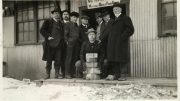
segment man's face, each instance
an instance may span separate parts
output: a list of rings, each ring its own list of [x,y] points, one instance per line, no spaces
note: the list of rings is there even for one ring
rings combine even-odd
[[[106,22],[108,22],[109,18],[110,20],[110,15],[109,14],[104,16],[103,15],[103,20]]]
[[[102,23],[102,18],[101,17],[97,17],[96,20],[99,25],[100,23],[101,21]]]
[[[90,32],[88,35],[89,42],[90,41],[95,41],[96,35],[95,37],[95,32]]]
[[[65,21],[69,20],[69,13],[68,12],[64,12],[62,15],[63,20],[67,20]]]
[[[88,20],[86,19],[81,19],[82,24],[88,25],[86,24],[88,24]]]
[[[77,17],[75,16],[71,16],[71,21],[75,23],[77,22]]]
[[[113,13],[116,15],[121,13],[122,11],[123,10],[119,7],[114,7],[113,9]]]
[[[60,13],[58,12],[54,12],[51,16],[53,17],[51,18],[60,19]]]

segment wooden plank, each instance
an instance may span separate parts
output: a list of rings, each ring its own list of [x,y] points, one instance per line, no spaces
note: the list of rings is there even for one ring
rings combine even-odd
[[[144,78],[139,79],[141,78],[127,78],[127,81],[119,81],[113,80],[115,81],[99,80],[91,80],[75,79],[55,79],[39,80],[35,80],[36,84],[38,84],[42,85],[42,83],[47,84],[87,84],[89,85],[94,84],[109,85],[109,84],[114,85],[129,85],[133,83],[133,84],[137,84],[135,83],[139,84],[139,82],[146,83],[144,84],[149,84],[155,86],[153,85],[164,87],[177,87],[177,80],[175,79],[170,79],[172,80],[159,78],[158,79],[146,78],[142,79]]]

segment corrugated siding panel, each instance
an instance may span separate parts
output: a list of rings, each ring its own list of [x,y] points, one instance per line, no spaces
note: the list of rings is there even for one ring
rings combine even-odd
[[[12,77],[14,77],[20,79],[24,78],[37,79],[43,78],[43,77],[45,74],[45,62],[42,61],[42,51],[43,53],[42,46],[40,45],[35,45],[33,46],[19,46],[12,48],[5,48],[7,49],[8,59],[7,64],[8,62],[8,75]],[[54,69],[52,69],[52,76],[54,76]]]
[[[130,3],[130,16],[132,19],[135,28],[135,32],[133,36],[131,38],[130,49],[131,47],[130,55],[131,53],[131,75],[135,77],[176,77],[177,75],[176,70],[176,46],[177,42],[176,41],[176,37],[170,37],[158,38],[157,13],[157,0],[131,0]]]

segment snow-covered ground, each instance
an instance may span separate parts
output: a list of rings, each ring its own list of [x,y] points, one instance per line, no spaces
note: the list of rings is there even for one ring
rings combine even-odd
[[[154,87],[146,84],[138,83],[139,84],[123,85],[111,86],[103,87],[87,86],[59,85],[49,84],[38,87],[33,82],[29,83],[28,83],[10,78],[3,78],[3,97],[2,95],[3,100],[1,101],[77,101],[87,101],[92,100],[90,101],[99,100],[110,100],[131,99],[176,99],[177,97],[177,89],[175,88],[166,88]]]

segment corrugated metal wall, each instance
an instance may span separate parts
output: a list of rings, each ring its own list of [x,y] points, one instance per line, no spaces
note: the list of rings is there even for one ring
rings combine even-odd
[[[130,49],[131,61],[131,76],[136,77],[176,77],[177,75],[176,70],[177,72],[176,65],[176,37],[174,37],[158,38],[157,13],[157,0],[130,0],[130,15],[132,19],[135,28],[135,32],[133,36],[132,35],[130,45],[131,51]],[[4,39],[3,56],[3,61],[6,61],[8,64],[8,71],[9,75],[17,78],[20,79],[24,77],[26,78],[37,79],[42,78],[45,72],[45,64],[46,63],[41,60],[42,56],[42,46],[40,45],[15,46],[14,45],[14,41],[5,40]],[[78,7],[82,6],[86,6],[86,0],[78,0],[71,0],[71,10],[74,11],[79,11]],[[6,30],[9,30],[14,29],[8,26],[8,23],[12,23],[12,20],[6,19],[2,19],[8,22],[4,23],[3,27],[7,28]],[[14,36],[14,32],[9,36],[8,31],[7,33],[3,33],[7,38]],[[3,28],[5,32],[7,31]],[[54,69],[51,70],[54,72]],[[54,76],[53,74],[52,72],[52,76]],[[9,42],[4,42],[7,41]]]
[[[134,34],[131,38],[130,46],[131,62],[131,76],[138,77],[176,77],[177,75],[176,60],[176,37],[163,37],[159,38],[158,35],[158,22],[157,18],[158,14],[157,7],[157,0],[131,0],[130,3],[130,15],[132,19],[135,28],[135,32]]]
[[[19,79],[28,78],[34,80],[34,79],[38,79],[43,78],[43,77],[45,74],[45,63],[46,62],[42,61],[42,45],[29,45],[27,46],[18,46],[10,48],[4,48],[3,51],[6,51],[8,60],[7,62],[8,70],[8,76],[10,76]],[[52,77],[54,77],[54,69],[52,69]]]

